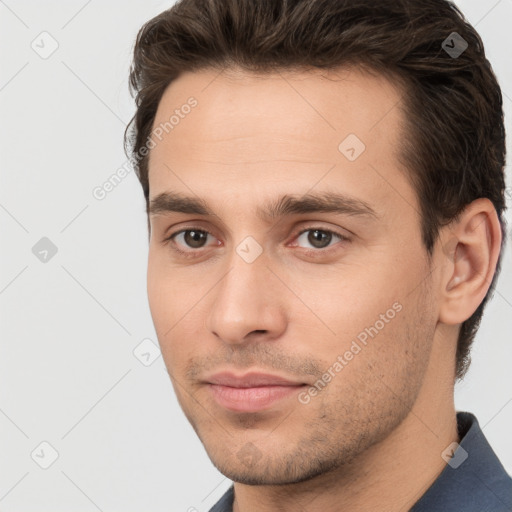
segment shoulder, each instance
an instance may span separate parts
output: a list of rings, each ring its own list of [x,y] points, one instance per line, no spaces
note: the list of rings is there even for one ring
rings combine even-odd
[[[475,416],[468,412],[458,412],[457,419],[460,441],[447,465],[433,484],[413,507],[410,512],[452,511],[461,510],[468,512],[512,512],[512,479],[506,471],[484,435]]]

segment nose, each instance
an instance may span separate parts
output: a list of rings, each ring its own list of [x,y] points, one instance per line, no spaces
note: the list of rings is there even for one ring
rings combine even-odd
[[[286,313],[286,288],[268,267],[266,258],[262,255],[249,264],[235,252],[227,273],[214,289],[211,299],[212,305],[207,318],[207,328],[217,337],[227,344],[236,345],[246,343],[250,340],[274,339],[279,337],[286,329],[287,322]]]

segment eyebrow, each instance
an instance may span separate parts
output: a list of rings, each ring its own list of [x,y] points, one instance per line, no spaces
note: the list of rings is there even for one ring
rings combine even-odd
[[[344,194],[329,192],[322,192],[302,195],[285,194],[277,199],[257,208],[256,214],[262,221],[271,221],[277,218],[295,214],[303,214],[324,212],[355,216],[371,217],[376,219],[380,217],[369,204],[362,200]],[[150,201],[148,208],[148,214],[152,216],[165,213],[172,212],[205,216],[217,216],[203,199],[187,196],[177,192],[168,191],[158,195]]]

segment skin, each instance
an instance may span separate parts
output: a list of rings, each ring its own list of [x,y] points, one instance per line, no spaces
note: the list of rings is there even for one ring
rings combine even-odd
[[[238,70],[206,70],[184,73],[167,88],[159,105],[154,127],[163,122],[192,95],[199,104],[151,149],[149,166],[150,200],[170,190],[206,200],[215,216],[168,212],[150,215],[151,233],[148,264],[148,293],[151,312],[164,360],[181,406],[215,466],[235,483],[234,511],[406,511],[421,497],[446,465],[440,454],[458,438],[453,396],[456,342],[460,323],[470,316],[484,297],[494,274],[501,238],[497,216],[491,202],[481,198],[468,206],[457,222],[443,228],[430,260],[422,243],[418,199],[398,158],[404,112],[400,107],[402,92],[386,79],[351,67],[332,71],[307,70],[259,76]],[[220,406],[202,380],[216,371],[271,373],[311,386],[350,348],[357,335],[373,324],[397,302],[403,307],[307,404],[299,402],[297,393],[256,414],[232,412]],[[323,191],[339,191],[366,202],[376,211],[376,217],[319,212],[290,215],[264,222],[256,214],[256,208],[284,194],[302,194]],[[366,150],[352,163],[337,148],[351,132],[365,143]],[[237,246],[249,235],[255,239],[263,252],[250,264],[237,253]],[[182,234],[172,241],[163,241],[171,234],[186,229],[210,233],[200,246]],[[349,238],[343,241],[334,236],[322,245],[311,236],[313,229],[330,230]],[[174,246],[195,256],[187,258],[175,251]]]

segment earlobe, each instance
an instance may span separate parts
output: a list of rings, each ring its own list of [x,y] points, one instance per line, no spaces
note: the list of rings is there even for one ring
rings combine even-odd
[[[455,222],[442,229],[444,238],[448,238],[439,257],[444,258],[441,287],[440,308],[440,322],[448,324],[458,324],[463,322],[471,316],[486,296],[494,275],[501,246],[501,227],[494,207],[490,201],[482,198],[475,201],[468,206]]]

